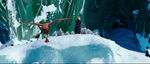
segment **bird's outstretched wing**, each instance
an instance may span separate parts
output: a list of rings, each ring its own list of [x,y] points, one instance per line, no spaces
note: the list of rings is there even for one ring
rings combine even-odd
[[[21,23],[24,24],[28,24],[35,25],[42,26],[44,24],[32,23]]]
[[[63,19],[58,19],[50,23],[49,24],[49,25],[59,22],[63,20],[71,19],[73,18],[61,18]]]

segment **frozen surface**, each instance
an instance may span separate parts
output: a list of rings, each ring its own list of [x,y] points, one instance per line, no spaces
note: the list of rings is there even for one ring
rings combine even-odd
[[[125,49],[126,48],[121,47],[115,43],[115,42],[108,39],[103,38],[99,36],[91,35],[90,34],[82,35],[76,34],[76,35],[58,36],[53,36],[49,37],[50,42],[49,43],[45,43],[44,41],[45,39],[40,40],[36,40],[34,39],[31,41],[14,41],[14,43],[21,43],[14,46],[10,46],[6,48],[2,49],[0,49],[0,63],[21,63],[43,63],[144,63],[148,63],[150,62],[150,58],[145,57],[145,54],[143,53],[133,51]]]

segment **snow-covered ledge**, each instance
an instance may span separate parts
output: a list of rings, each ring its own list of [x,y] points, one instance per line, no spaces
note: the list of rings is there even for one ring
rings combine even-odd
[[[44,43],[45,39],[30,41],[25,41],[27,42],[22,41],[18,41],[19,42],[23,42],[23,44],[12,46],[7,47],[3,49],[0,49],[0,59],[1,59],[0,63],[13,63],[11,62],[18,63],[28,63],[26,62],[35,63],[55,63],[53,62],[60,63],[75,63],[73,62],[80,63],[146,63],[150,62],[148,57],[145,57],[145,54],[143,53],[133,51],[125,49],[126,48],[121,47],[115,43],[115,42],[108,39],[103,38],[97,35],[85,34],[76,34],[72,35],[56,36],[53,36],[49,37],[49,43]],[[15,44],[17,41],[14,41]]]

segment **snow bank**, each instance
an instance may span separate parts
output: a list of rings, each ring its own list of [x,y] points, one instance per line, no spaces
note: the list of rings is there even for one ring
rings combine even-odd
[[[39,40],[32,42],[29,41],[23,44],[17,45],[16,45],[12,47],[11,46],[0,50],[0,61],[5,60],[14,61],[18,63],[18,62],[25,63],[29,61],[33,63],[38,62],[38,61],[44,63],[50,62],[61,63],[99,63],[146,63],[150,62],[149,58],[145,57],[145,54],[143,53],[132,51],[128,50],[123,48],[118,45],[113,41],[103,38],[102,37],[88,34],[84,35],[74,34],[76,35],[58,36],[53,36],[49,37],[50,42],[49,43],[45,43],[44,40],[46,39]],[[1,59],[1,58],[5,58],[6,59]],[[4,57],[2,56],[6,56],[6,58]],[[6,62],[4,63],[8,63],[10,62]]]

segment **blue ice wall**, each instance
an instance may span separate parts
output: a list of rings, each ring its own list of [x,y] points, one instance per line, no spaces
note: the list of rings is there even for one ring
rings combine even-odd
[[[0,41],[3,45],[4,44],[9,40],[10,40],[9,33],[10,35],[10,31],[9,30],[4,23],[5,22],[0,21]]]

